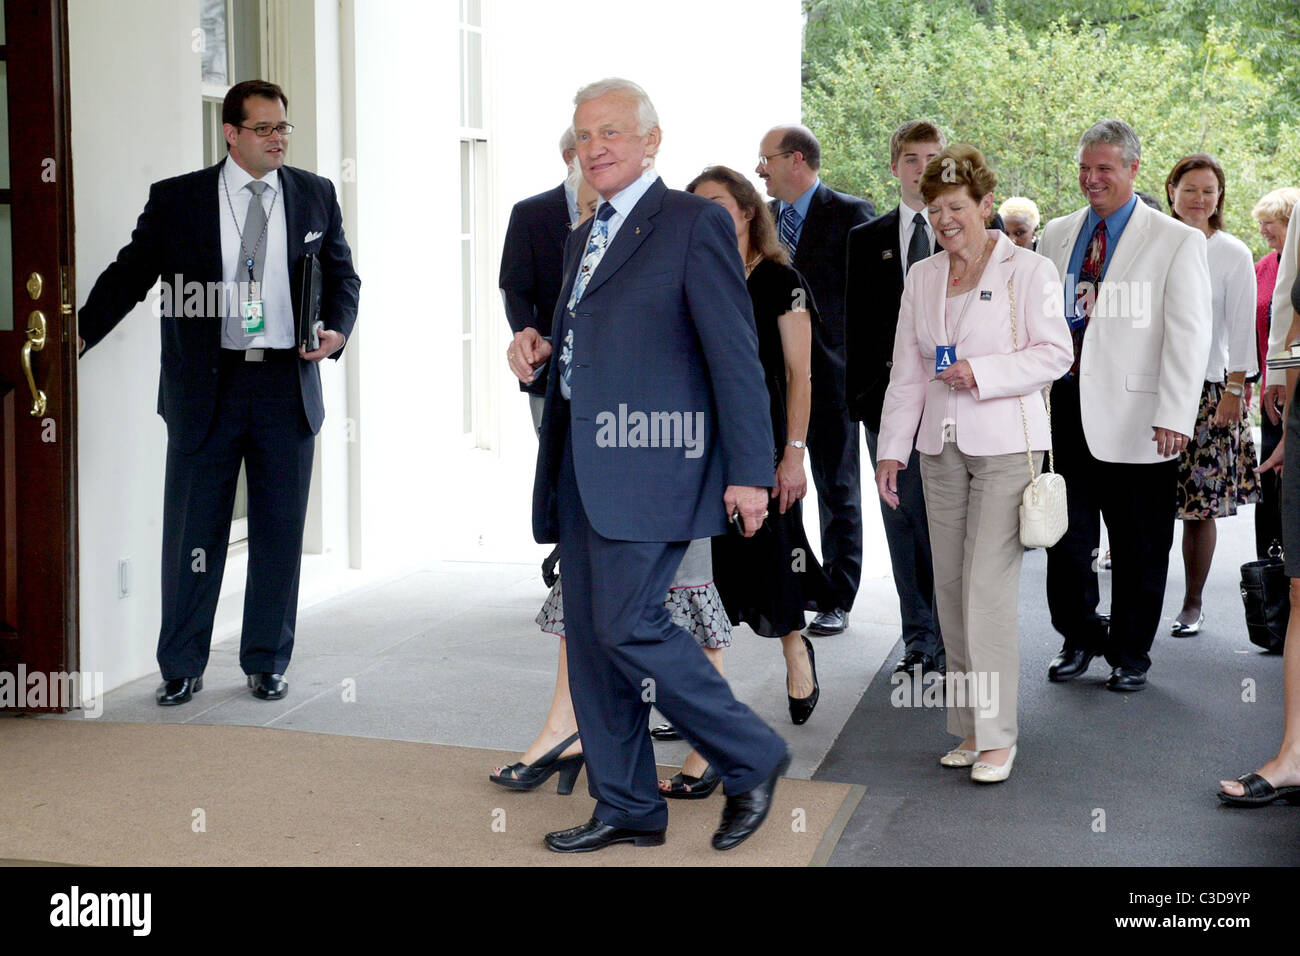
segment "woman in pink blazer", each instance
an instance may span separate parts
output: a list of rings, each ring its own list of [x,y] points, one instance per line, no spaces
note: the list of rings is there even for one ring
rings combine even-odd
[[[1016,753],[1016,707],[1019,669],[1017,611],[1021,559],[1018,510],[1022,493],[1050,447],[1050,427],[1042,390],[1070,369],[1074,352],[1057,271],[1048,259],[1012,243],[1004,233],[984,227],[991,215],[996,178],[977,149],[953,144],[929,162],[920,185],[942,251],[908,271],[900,309],[890,382],[883,405],[876,480],[883,501],[897,508],[897,473],[915,445],[919,453],[932,547],[937,608],[948,657],[947,688],[948,730],[962,741],[939,760],[945,767],[970,767],[975,782],[998,782],[1008,778]]]

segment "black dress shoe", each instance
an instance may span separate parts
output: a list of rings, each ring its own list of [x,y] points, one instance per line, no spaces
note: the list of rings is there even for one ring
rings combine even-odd
[[[613,827],[603,823],[593,817],[588,823],[570,829],[548,833],[544,839],[545,845],[554,852],[571,853],[595,851],[616,843],[629,842],[636,846],[657,846],[665,843],[665,830],[644,831]]]
[[[1107,690],[1126,692],[1140,691],[1145,688],[1147,681],[1145,672],[1125,667],[1115,667],[1106,684]]]
[[[682,739],[680,733],[676,731],[671,723],[663,723],[651,729],[650,734],[653,739],[661,741],[676,741]]]
[[[720,824],[712,838],[712,845],[715,849],[724,850],[734,848],[754,833],[764,821],[771,807],[777,782],[789,767],[793,756],[788,750],[767,779],[751,790],[743,793],[727,796]]]
[[[943,674],[943,669],[937,663],[933,656],[916,650],[907,650],[904,655],[896,664],[893,670],[894,673],[912,673],[914,667],[920,665],[922,675],[933,672]]]
[[[1055,682],[1062,682],[1070,680],[1085,672],[1096,654],[1087,650],[1063,647],[1050,663],[1048,673],[1049,680]]]
[[[814,687],[812,693],[806,698],[795,698],[788,695],[788,704],[792,723],[796,725],[803,725],[812,714],[819,699],[819,684],[817,678],[813,646],[807,637],[801,636],[808,656]]]
[[[156,692],[156,703],[161,706],[173,706],[185,703],[191,700],[192,694],[201,691],[203,686],[202,677],[188,677],[164,680]]]
[[[848,621],[848,611],[839,609],[835,609],[818,614],[807,628],[808,633],[818,636],[828,636],[841,633],[846,629]]]
[[[251,689],[254,697],[265,700],[277,700],[283,698],[287,692],[288,684],[281,674],[270,673],[248,674],[248,685]]]

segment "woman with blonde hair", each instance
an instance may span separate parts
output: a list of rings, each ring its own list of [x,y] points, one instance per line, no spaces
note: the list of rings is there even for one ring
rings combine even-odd
[[[1037,232],[1041,219],[1037,205],[1033,200],[1022,196],[1009,197],[1002,203],[998,210],[1007,234],[1015,244],[1021,247],[1037,251]]]

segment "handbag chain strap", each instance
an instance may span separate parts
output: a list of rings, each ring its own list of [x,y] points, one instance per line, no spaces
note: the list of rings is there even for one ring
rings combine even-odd
[[[1032,445],[1022,396],[1018,396],[1018,401],[1020,408],[1026,443],[1026,453],[1032,483],[1036,481],[1036,477],[1032,454]],[[1010,315],[1013,343],[1013,350],[1018,350],[1018,343],[1015,300],[1013,283],[1010,278],[1007,283],[1010,308]],[[1050,392],[1051,388],[1050,383],[1043,391],[1048,422],[1049,434],[1051,429],[1051,413]],[[1054,471],[1054,454],[1049,445],[1048,457],[1049,461],[1048,471]]]

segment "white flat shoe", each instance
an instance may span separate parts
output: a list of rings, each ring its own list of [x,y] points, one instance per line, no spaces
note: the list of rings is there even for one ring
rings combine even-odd
[[[953,768],[960,768],[972,766],[978,760],[978,751],[967,750],[956,748],[941,756],[939,763],[943,766]]]
[[[1190,637],[1198,634],[1201,626],[1205,620],[1205,614],[1201,613],[1197,621],[1193,624],[1188,625],[1175,621],[1171,627],[1171,635],[1178,637]]]
[[[991,783],[1002,782],[1009,778],[1017,751],[1016,745],[1013,745],[1006,761],[1003,765],[999,766],[983,762],[975,762],[971,768],[971,778],[973,782],[984,783]]]

